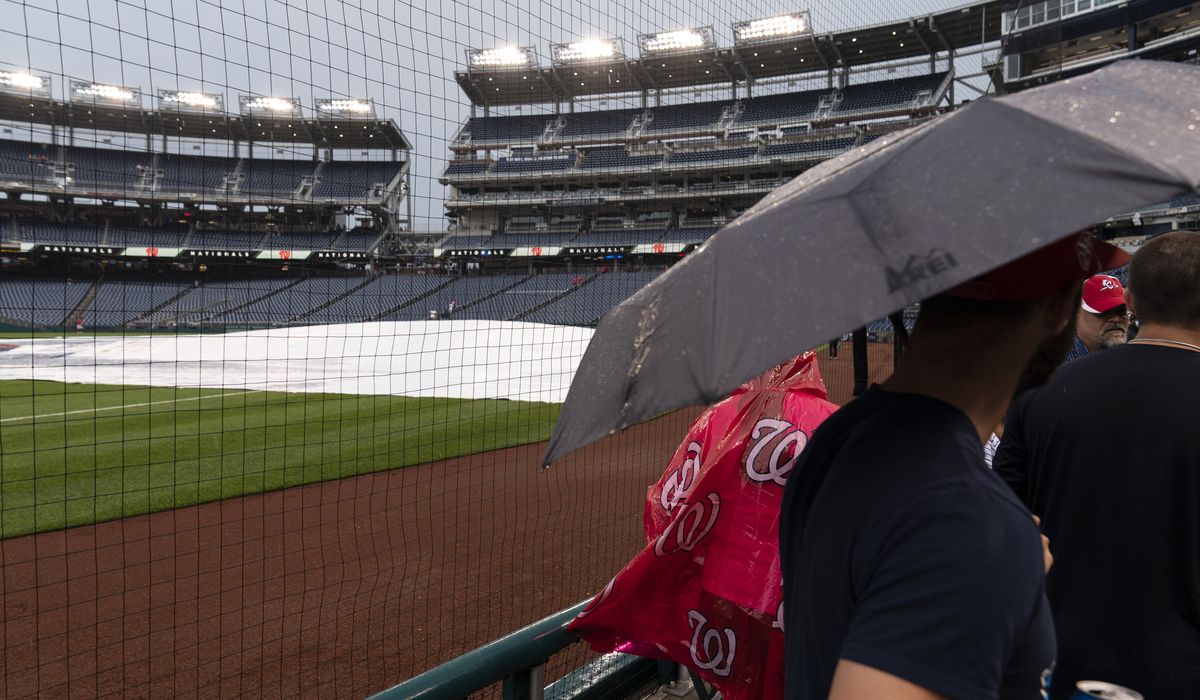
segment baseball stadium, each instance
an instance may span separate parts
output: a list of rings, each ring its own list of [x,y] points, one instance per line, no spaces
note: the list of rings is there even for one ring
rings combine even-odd
[[[715,241],[763,198],[812,169],[982,100],[1057,83],[1128,58],[1200,63],[1200,4],[1170,0],[872,0],[635,2],[295,0],[0,0],[0,325],[0,697],[416,697],[593,698],[708,697],[683,666],[633,655],[596,653],[563,627],[642,549],[645,500],[704,405],[668,412],[542,466],[547,443],[584,355],[607,313]],[[831,402],[841,405],[888,375],[920,310],[912,305],[810,347]],[[1194,193],[1094,222],[1097,235],[1131,251],[1156,234],[1200,225],[1200,195]]]

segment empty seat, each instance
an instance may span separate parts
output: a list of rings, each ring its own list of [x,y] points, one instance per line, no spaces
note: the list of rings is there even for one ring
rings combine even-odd
[[[10,140],[0,140],[0,181],[11,181],[31,182],[43,179],[51,174],[51,164],[54,159],[55,149],[48,144],[43,144],[26,141]]]
[[[225,158],[187,155],[161,154],[158,157],[158,168],[160,175],[158,182],[159,189],[170,191],[191,191],[216,189],[221,187],[227,174],[235,170],[238,162],[236,158]]]
[[[914,108],[916,99],[922,92],[933,92],[944,82],[948,74],[943,72],[935,74],[846,86],[841,92],[842,96],[832,114],[836,116],[903,111]]]
[[[128,191],[139,187],[143,181],[143,176],[149,173],[154,157],[149,153],[76,147],[64,149],[64,159],[73,166],[69,169],[72,186],[89,190],[118,191]]]
[[[464,175],[481,174],[486,172],[490,166],[489,161],[450,161],[445,171],[445,175]]]
[[[581,165],[581,169],[628,168],[645,168],[660,164],[662,160],[662,154],[631,155],[625,147],[618,146],[593,149],[586,154]]]
[[[729,101],[705,102],[657,107],[652,110],[652,119],[646,129],[651,132],[702,131],[715,130],[725,109],[734,103]]]
[[[634,119],[643,112],[639,109],[624,109],[574,113],[563,116],[564,125],[559,134],[559,138],[569,138],[608,135],[617,136],[624,135],[631,126]]]
[[[251,194],[285,196],[290,195],[298,189],[304,178],[313,174],[317,163],[310,160],[282,160],[248,159],[243,163],[242,170],[244,177],[239,187],[240,192]]]
[[[818,157],[826,157],[843,152],[853,146],[855,140],[853,136],[825,141],[808,141],[795,143],[771,144],[765,146],[763,153],[764,157],[775,157],[789,155],[808,155]]]
[[[472,143],[486,142],[509,143],[529,143],[537,141],[545,130],[548,123],[554,116],[541,116],[474,117],[469,119],[463,135],[468,135]]]
[[[314,197],[324,198],[364,199],[369,196],[373,187],[377,185],[386,186],[400,173],[403,166],[403,162],[377,161],[356,162],[350,161],[331,161],[325,163],[321,168],[318,182],[314,189]]]
[[[684,163],[691,163],[711,161],[720,161],[753,158],[757,152],[757,147],[746,147],[734,149],[722,149],[707,151],[676,152],[671,155],[670,162],[675,164]]]
[[[831,92],[827,89],[780,94],[749,98],[743,101],[743,110],[738,119],[738,124],[782,123],[792,121],[807,121],[813,118],[820,103],[821,97]]]

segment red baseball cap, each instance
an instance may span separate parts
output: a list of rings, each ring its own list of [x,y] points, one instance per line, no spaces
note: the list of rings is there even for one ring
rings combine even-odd
[[[1081,306],[1085,311],[1098,314],[1105,313],[1118,306],[1125,305],[1124,289],[1119,279],[1106,275],[1094,275],[1084,282]]]
[[[1129,262],[1130,256],[1118,247],[1098,240],[1089,229],[1055,242],[953,288],[945,293],[951,296],[978,300],[1007,301],[1036,299],[1051,295],[1071,284],[1101,271],[1119,268]]]

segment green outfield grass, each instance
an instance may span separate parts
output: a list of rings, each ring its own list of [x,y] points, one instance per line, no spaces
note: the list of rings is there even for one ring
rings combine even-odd
[[[0,381],[0,538],[192,505],[197,503],[416,464],[547,439],[560,407],[556,404],[494,400],[471,400],[68,384],[38,381]]]

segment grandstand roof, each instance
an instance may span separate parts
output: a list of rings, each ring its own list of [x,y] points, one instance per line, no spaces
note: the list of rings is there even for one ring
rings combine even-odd
[[[625,93],[727,83],[736,80],[754,80],[925,56],[938,52],[961,49],[1001,39],[1001,0],[987,0],[933,14],[838,32],[790,37],[780,41],[630,59],[539,67],[486,69],[472,68],[455,73],[458,84],[473,104],[480,106],[505,106],[568,101],[579,96]]]
[[[246,116],[224,113],[207,114],[165,110],[161,111],[95,104],[79,105],[43,97],[0,93],[0,120],[120,132],[143,133],[158,136],[298,143],[307,143],[333,148],[410,150],[412,146],[393,120],[349,119],[296,119],[288,117]]]

